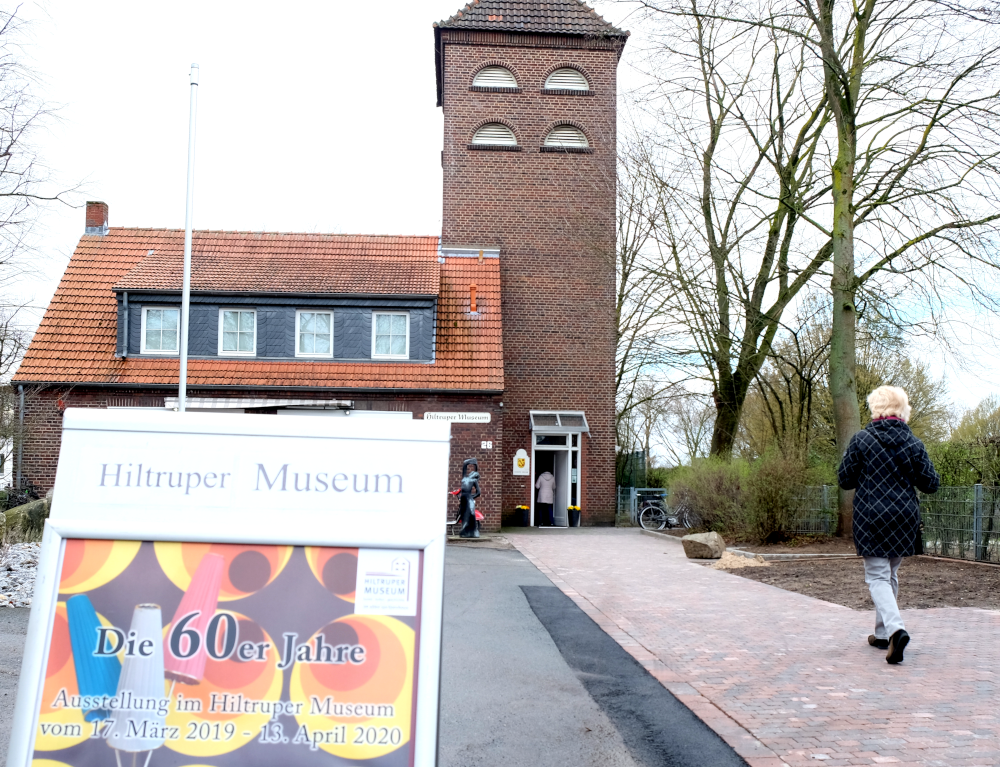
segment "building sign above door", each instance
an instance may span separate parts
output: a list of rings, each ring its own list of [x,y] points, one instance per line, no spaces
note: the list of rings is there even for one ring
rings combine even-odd
[[[422,418],[426,421],[441,421],[453,423],[491,423],[491,413],[487,412],[426,412]]]
[[[519,449],[516,453],[513,459],[513,476],[530,476],[530,459],[524,449]]]

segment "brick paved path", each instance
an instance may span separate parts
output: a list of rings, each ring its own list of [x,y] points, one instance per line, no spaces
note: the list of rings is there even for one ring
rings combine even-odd
[[[892,667],[865,641],[874,624],[874,616],[714,570],[685,559],[680,544],[640,534],[638,530],[576,529],[566,532],[544,531],[508,535],[513,544],[615,639],[755,767],[894,764],[997,767],[1000,763],[1000,612],[949,608],[902,612],[912,638],[903,663]],[[906,563],[900,570],[901,590],[906,588]]]

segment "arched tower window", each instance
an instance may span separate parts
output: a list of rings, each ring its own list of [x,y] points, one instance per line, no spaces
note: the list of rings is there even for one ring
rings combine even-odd
[[[472,83],[474,87],[504,88],[517,88],[518,84],[512,72],[508,69],[502,66],[493,65],[485,67],[477,72]]]
[[[550,74],[545,83],[544,88],[547,90],[563,90],[586,91],[590,90],[590,84],[584,75],[579,71],[570,67],[565,67],[556,70]]]
[[[479,146],[517,146],[517,140],[512,130],[507,126],[501,123],[487,123],[479,128],[475,133],[472,139],[472,145]]]
[[[547,147],[570,148],[581,149],[589,147],[589,143],[584,133],[577,127],[570,125],[559,125],[552,129],[545,138],[543,146]]]

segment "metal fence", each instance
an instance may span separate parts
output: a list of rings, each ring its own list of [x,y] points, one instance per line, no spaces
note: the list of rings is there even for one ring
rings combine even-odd
[[[1000,562],[1000,488],[977,485],[942,487],[933,496],[919,493],[925,553],[937,556],[975,561]],[[837,515],[837,487],[830,485],[821,487],[803,487],[796,498],[796,506],[800,511],[790,532],[796,534],[832,534],[836,531]]]
[[[941,487],[934,495],[919,494],[923,527],[924,550],[926,554],[964,560],[1000,563],[1000,487],[976,486]],[[802,487],[796,492],[793,503],[795,510],[789,534],[835,534],[837,524],[837,488],[833,485]],[[661,488],[641,488],[619,487],[616,522],[620,526],[638,525],[637,513],[644,498],[654,495],[665,498],[669,507],[669,490]]]
[[[617,491],[616,526],[638,526],[638,512],[645,499],[654,497],[662,499],[669,505],[669,490],[665,488],[646,488],[626,487],[618,486]]]
[[[836,533],[837,515],[837,496],[836,487],[831,485],[805,486],[798,489],[792,501],[794,512],[788,533],[797,535],[806,534],[832,534]]]
[[[920,494],[925,553],[944,557],[996,563],[1000,562],[1000,488],[975,485],[962,487],[942,487],[933,495]]]
[[[618,486],[617,491],[616,518],[616,526],[630,526],[635,524],[635,519],[636,499],[635,488]]]

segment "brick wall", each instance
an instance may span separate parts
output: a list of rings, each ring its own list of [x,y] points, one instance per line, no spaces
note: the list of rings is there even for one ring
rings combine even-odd
[[[481,478],[482,495],[477,506],[485,517],[484,530],[498,531],[501,523],[501,481],[504,466],[502,454],[503,422],[502,397],[481,395],[373,395],[363,392],[338,392],[334,395],[321,393],[305,394],[300,391],[270,391],[265,395],[258,393],[243,396],[265,396],[269,398],[322,399],[353,399],[357,410],[388,410],[413,412],[415,418],[422,418],[425,412],[470,411],[491,413],[491,424],[453,424],[448,487],[455,490],[459,485],[462,463],[467,458],[478,458]],[[150,391],[74,388],[25,388],[25,437],[22,461],[22,475],[44,491],[53,487],[59,454],[63,411],[68,407],[146,406],[163,407],[163,396],[176,396],[176,391]],[[230,397],[242,395],[230,391],[190,390],[189,397]],[[458,499],[449,495],[448,502],[449,520],[457,515]],[[493,450],[481,448],[482,441],[493,442]]]
[[[442,243],[443,247],[500,246],[505,377],[504,466],[508,466],[519,447],[531,452],[528,411],[532,409],[585,410],[592,433],[582,439],[582,524],[612,524],[614,516],[614,292],[616,113],[616,76],[619,48],[609,41],[527,35],[473,35],[443,29],[442,103],[444,111],[444,194]],[[521,151],[479,151],[467,149],[475,128],[488,120],[502,121],[515,131]],[[555,153],[539,151],[549,129],[567,122],[583,129],[593,153]],[[486,63],[506,65],[517,77],[520,92],[485,92],[469,90],[476,71]],[[547,75],[560,66],[573,66],[584,73],[592,86],[590,95],[541,93]],[[504,473],[504,511],[530,500],[531,482]]]

